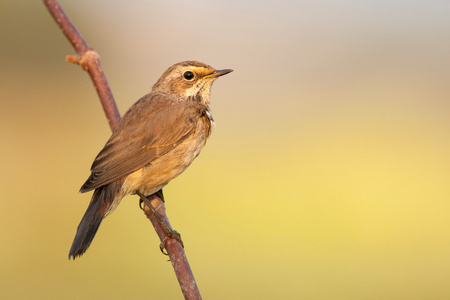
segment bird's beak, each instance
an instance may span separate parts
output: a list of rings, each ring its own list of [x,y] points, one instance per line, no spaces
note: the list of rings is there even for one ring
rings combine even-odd
[[[227,74],[233,71],[232,69],[224,69],[222,70],[216,70],[210,74],[203,77],[204,78],[216,78]]]

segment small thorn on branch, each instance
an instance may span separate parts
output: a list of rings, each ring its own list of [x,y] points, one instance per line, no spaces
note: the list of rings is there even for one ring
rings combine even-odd
[[[66,57],[66,61],[71,63],[78,64],[79,64],[79,56],[77,55],[67,55]]]
[[[89,69],[89,65],[92,65],[92,63],[99,61],[99,57],[98,53],[94,50],[93,49],[89,49],[89,50],[85,52],[80,55],[67,55],[66,57],[66,61],[72,63],[80,65],[83,69],[87,71]]]

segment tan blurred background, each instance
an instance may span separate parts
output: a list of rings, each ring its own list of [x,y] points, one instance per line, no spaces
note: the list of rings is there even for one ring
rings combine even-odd
[[[450,2],[421,0],[403,1],[298,1],[148,1],[64,0],[60,2],[90,45],[98,51],[121,113],[150,89],[155,81],[171,64],[188,59],[200,60],[218,68],[233,68],[235,72],[217,81],[212,89],[212,108],[217,127],[202,154],[188,170],[164,189],[167,209],[173,225],[182,234],[190,262],[204,299],[450,299],[450,20]],[[103,223],[89,251],[77,261],[68,261],[67,255],[78,224],[92,195],[77,193],[88,174],[92,160],[111,134],[90,79],[79,67],[65,62],[65,55],[75,53],[40,1],[0,1],[0,202],[0,299],[183,299],[170,264],[159,252],[156,234],[138,206],[138,198],[130,195]]]

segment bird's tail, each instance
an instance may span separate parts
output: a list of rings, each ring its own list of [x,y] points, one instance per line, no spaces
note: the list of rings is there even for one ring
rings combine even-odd
[[[74,259],[87,251],[102,221],[107,215],[108,213],[112,212],[119,203],[123,196],[119,195],[122,182],[120,180],[98,188],[94,192],[91,201],[79,225],[69,253],[69,259],[73,258]]]

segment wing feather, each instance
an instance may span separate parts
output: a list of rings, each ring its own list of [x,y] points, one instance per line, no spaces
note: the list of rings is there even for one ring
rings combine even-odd
[[[96,157],[91,168],[91,175],[81,188],[80,192],[86,192],[120,179],[141,168],[158,157],[168,152],[188,137],[195,128],[198,120],[207,109],[194,101],[167,100],[168,95],[160,94],[148,94],[135,103],[122,118],[118,126],[104,147]]]

